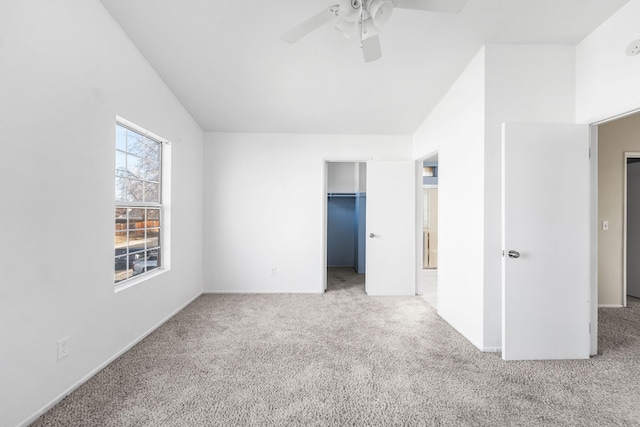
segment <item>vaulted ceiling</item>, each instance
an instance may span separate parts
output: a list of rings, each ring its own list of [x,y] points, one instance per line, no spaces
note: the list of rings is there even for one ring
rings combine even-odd
[[[207,131],[339,134],[410,134],[415,131],[483,44],[498,43],[521,44],[576,44],[629,0],[469,0],[460,14],[452,14],[396,9],[380,33],[382,59],[364,63],[358,41],[345,39],[331,24],[321,28],[292,45],[280,40],[281,34],[340,0],[226,0],[101,0],[105,7],[203,129]]]

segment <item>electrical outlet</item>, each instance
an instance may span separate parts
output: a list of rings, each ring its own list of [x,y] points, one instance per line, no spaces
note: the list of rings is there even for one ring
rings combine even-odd
[[[58,342],[58,360],[61,360],[69,356],[70,352],[70,338],[69,336],[59,339]]]
[[[276,266],[272,266],[271,269],[271,276],[275,276],[277,275],[277,271]]]

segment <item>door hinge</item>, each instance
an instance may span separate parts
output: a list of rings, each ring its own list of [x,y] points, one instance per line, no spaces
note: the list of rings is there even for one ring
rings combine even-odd
[[[589,147],[589,158],[591,158],[591,147]]]
[[[589,323],[589,334],[591,334],[591,323]]]

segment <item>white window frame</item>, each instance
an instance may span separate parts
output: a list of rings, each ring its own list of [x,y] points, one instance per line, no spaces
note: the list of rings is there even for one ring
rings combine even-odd
[[[116,116],[116,124],[139,134],[156,142],[160,143],[160,171],[161,175],[159,180],[160,186],[160,203],[140,202],[119,202],[114,200],[114,221],[116,208],[156,208],[160,209],[160,241],[159,245],[161,262],[161,266],[152,270],[140,273],[115,283],[115,276],[114,279],[114,291],[118,292],[162,274],[170,270],[170,220],[171,216],[170,207],[170,185],[171,145],[169,141],[145,129],[134,123],[119,116]],[[117,136],[114,132],[114,157],[117,150],[115,147]],[[114,168],[114,183],[116,176]],[[116,231],[114,223],[114,236]]]

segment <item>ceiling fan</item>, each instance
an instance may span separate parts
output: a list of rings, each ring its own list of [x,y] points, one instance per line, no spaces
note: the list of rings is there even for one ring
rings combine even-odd
[[[333,5],[323,10],[282,35],[281,38],[288,43],[294,43],[313,31],[325,25],[331,23],[348,38],[355,37],[360,42],[365,62],[369,62],[379,59],[381,55],[379,36],[379,28],[387,22],[391,15],[394,8],[419,10],[436,12],[457,13],[463,9],[467,0],[340,0],[339,4]]]

